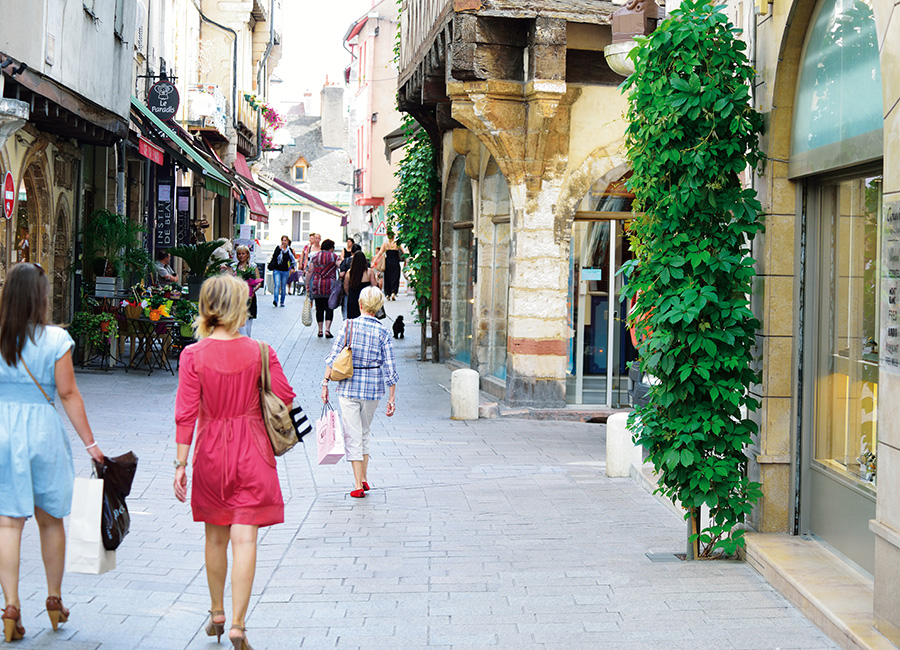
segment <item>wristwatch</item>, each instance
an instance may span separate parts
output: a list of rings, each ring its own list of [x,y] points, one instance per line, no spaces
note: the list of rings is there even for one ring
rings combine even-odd
[[[187,461],[181,461],[176,459],[175,461],[174,459],[174,466],[176,469],[180,467],[185,467],[188,465]]]
[[[328,386],[330,380],[328,378],[324,378],[321,385],[324,387]]]

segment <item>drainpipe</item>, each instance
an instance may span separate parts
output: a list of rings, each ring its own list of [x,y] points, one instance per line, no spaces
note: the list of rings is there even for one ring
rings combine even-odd
[[[274,12],[275,0],[270,0],[270,9],[269,18],[270,32],[268,45],[258,67],[257,78],[257,92],[260,93],[262,88],[262,75],[267,61],[274,46]],[[257,111],[257,154],[247,159],[248,163],[256,161],[262,156],[261,133],[261,124],[262,122],[261,111]]]
[[[117,162],[116,189],[116,213],[124,216],[125,212],[125,145],[124,140],[120,140],[115,147]]]
[[[233,61],[232,92],[232,123],[234,128],[237,129],[237,64],[238,52],[237,33],[232,29],[218,23],[205,16],[199,7],[197,7],[198,14],[202,21],[212,25],[227,33],[231,34],[233,43]]]

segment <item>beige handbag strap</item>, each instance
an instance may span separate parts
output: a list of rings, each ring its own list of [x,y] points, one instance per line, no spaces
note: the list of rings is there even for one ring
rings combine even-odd
[[[268,352],[268,344],[262,341],[258,341],[261,355],[261,375],[262,389],[267,392],[271,392]]]
[[[28,374],[44,396],[51,405],[53,404],[52,400],[44,389],[40,384],[34,377],[24,360],[24,358],[20,357],[20,361]]]

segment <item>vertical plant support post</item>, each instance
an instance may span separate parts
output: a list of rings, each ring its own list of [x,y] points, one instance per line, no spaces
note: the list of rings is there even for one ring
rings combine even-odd
[[[628,281],[626,293],[636,301],[630,320],[645,336],[639,348],[642,371],[659,379],[650,389],[648,405],[636,409],[628,421],[637,442],[646,448],[659,478],[659,492],[685,507],[689,547],[700,558],[720,553],[730,555],[743,545],[743,530],[739,527],[761,494],[759,485],[747,478],[745,449],[759,429],[748,415],[760,406],[748,389],[760,380],[750,366],[758,323],[749,306],[754,261],[750,256],[750,242],[762,228],[755,191],[745,188],[740,178],[763,160],[757,141],[763,119],[752,107],[749,92],[754,73],[744,53],[745,46],[722,10],[707,0],[686,0],[650,36],[637,38],[639,46],[632,51],[636,71],[624,83],[629,103],[626,140],[633,171],[630,183],[640,213],[630,227],[635,259],[622,267]],[[703,505],[709,508],[709,522],[702,529],[698,515]]]

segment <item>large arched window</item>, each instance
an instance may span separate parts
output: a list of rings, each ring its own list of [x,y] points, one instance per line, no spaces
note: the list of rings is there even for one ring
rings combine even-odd
[[[870,0],[820,0],[804,44],[794,107],[789,175],[795,177],[879,159],[883,154],[882,124],[883,120],[882,86],[876,30]]]

